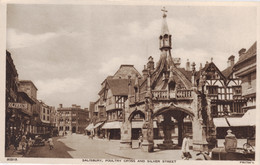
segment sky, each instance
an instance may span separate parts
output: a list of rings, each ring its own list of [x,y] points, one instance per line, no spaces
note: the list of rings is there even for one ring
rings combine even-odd
[[[96,101],[98,97],[98,93],[101,88],[101,83],[107,76],[112,75],[118,70],[121,64],[132,64],[141,73],[144,65],[146,64],[149,56],[153,56],[155,63],[159,60],[160,55],[159,44],[159,37],[161,29],[162,19],[162,6],[104,5],[42,5],[20,4],[8,4],[7,9],[7,49],[12,55],[20,80],[32,80],[38,89],[38,99],[43,100],[46,104],[57,107],[60,103],[67,107],[73,104],[81,105],[82,108],[87,108],[90,101]],[[201,6],[166,6],[167,11],[167,21],[170,33],[172,34],[172,56],[181,58],[183,68],[188,58],[190,62],[195,62],[198,70],[200,63],[204,64],[213,58],[213,62],[218,66],[220,70],[224,70],[227,66],[227,60],[229,56],[235,55],[235,61],[238,61],[238,51],[242,48],[248,49],[256,40],[257,36],[256,29],[257,11],[256,7],[234,7],[217,6],[213,7]]]

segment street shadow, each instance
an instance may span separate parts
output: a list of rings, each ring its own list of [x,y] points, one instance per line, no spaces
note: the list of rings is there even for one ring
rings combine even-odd
[[[72,157],[69,153],[69,151],[75,151],[75,150],[65,145],[65,143],[57,140],[64,137],[59,137],[57,138],[53,138],[54,142],[54,147],[51,151],[49,148],[49,146],[47,142],[45,142],[45,146],[42,146],[32,147],[30,152],[27,156],[26,154],[27,159],[28,157],[33,158],[72,158]]]

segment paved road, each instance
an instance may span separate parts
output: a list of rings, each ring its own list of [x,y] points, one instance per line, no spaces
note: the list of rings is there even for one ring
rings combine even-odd
[[[69,135],[65,138],[59,140],[64,143],[69,147],[75,150],[71,150],[67,152],[74,158],[93,158],[106,159],[110,159],[115,158],[113,159],[119,158],[114,156],[106,154],[105,151],[109,148],[114,147],[118,147],[120,142],[119,140],[112,141],[108,141],[106,138],[105,140],[99,139],[89,139],[88,136],[86,136],[78,134],[71,134],[73,135]]]
[[[114,147],[119,145],[119,141],[112,141],[96,139],[90,139],[86,136],[78,134],[72,134],[74,135],[70,135],[63,137],[54,137],[53,139],[54,145],[54,149],[49,151],[49,147],[47,142],[45,146],[33,147],[32,146],[30,153],[26,156],[29,157],[50,158],[93,158],[106,159],[110,159],[115,158],[113,159],[119,158],[105,153],[105,151],[110,147]]]
[[[54,137],[53,140],[55,146],[54,147],[52,150],[49,150],[49,147],[47,142],[45,146],[42,146],[32,147],[30,153],[25,157],[31,157],[48,158],[72,158],[72,156],[67,152],[74,150],[71,148],[67,147],[64,143],[59,141],[62,138]]]

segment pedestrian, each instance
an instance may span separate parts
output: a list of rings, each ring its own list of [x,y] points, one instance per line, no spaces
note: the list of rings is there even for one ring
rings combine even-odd
[[[184,137],[182,144],[182,152],[183,156],[182,154],[182,159],[187,160],[188,160],[193,157],[191,155],[190,153],[190,149],[189,151],[190,144],[188,143],[190,143],[189,136],[188,134],[185,134]]]
[[[17,134],[15,137],[14,146],[14,147],[16,151],[19,146],[20,138]]]
[[[22,147],[22,151],[23,153],[26,152],[27,142],[26,136],[24,135],[23,135],[20,142]]]
[[[53,140],[51,136],[50,137],[48,140],[49,145],[49,149],[52,150],[54,146]]]
[[[143,140],[142,134],[141,133],[138,139],[139,141],[139,149],[141,147]]]
[[[108,132],[108,139],[110,142],[110,132]]]

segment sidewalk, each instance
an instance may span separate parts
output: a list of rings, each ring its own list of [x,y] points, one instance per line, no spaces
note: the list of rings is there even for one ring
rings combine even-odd
[[[15,150],[13,145],[11,145],[8,150],[5,150],[5,157],[23,157],[28,154],[30,153],[31,148],[29,148],[27,152],[23,155],[21,149],[20,150],[18,146],[18,150]]]
[[[113,148],[109,148],[105,153],[111,155],[116,156],[120,158],[127,159],[140,159],[159,160],[182,160],[182,153],[180,149],[174,150],[166,150],[154,149],[154,152],[150,152],[150,153],[142,151],[140,148],[136,149],[130,149],[132,148],[126,149],[121,149],[117,146]],[[190,152],[192,156],[191,160],[192,158],[194,161],[197,157],[195,152],[191,150]]]

